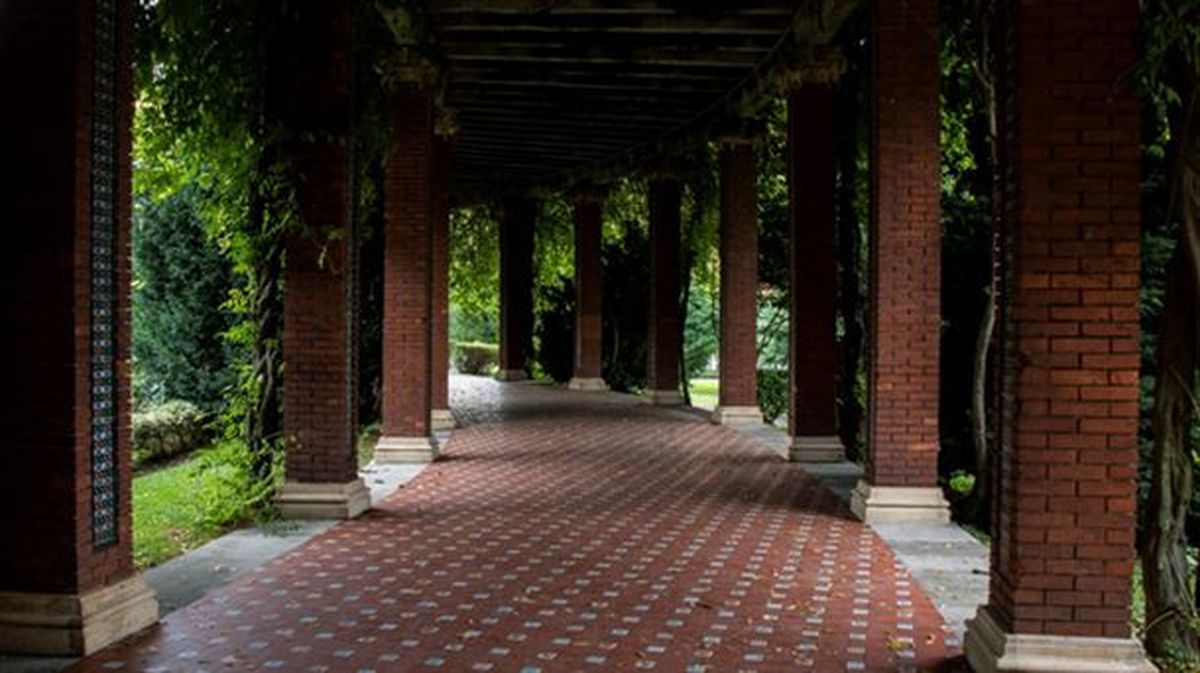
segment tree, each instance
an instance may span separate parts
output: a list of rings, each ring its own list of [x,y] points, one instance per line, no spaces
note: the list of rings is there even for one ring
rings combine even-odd
[[[1146,647],[1153,657],[1200,662],[1200,639],[1197,632],[1197,595],[1189,580],[1187,524],[1194,498],[1195,428],[1200,327],[1197,323],[1200,294],[1200,94],[1200,3],[1195,0],[1162,0],[1147,7],[1148,45],[1143,81],[1159,110],[1166,111],[1170,141],[1165,145],[1165,161],[1170,195],[1165,215],[1177,228],[1176,247],[1169,263],[1157,354],[1152,421],[1153,443],[1151,473],[1140,548],[1146,600]]]
[[[164,402],[177,399],[189,401],[209,412],[221,411],[225,389],[232,383],[227,344],[222,337],[233,321],[225,305],[233,280],[231,266],[208,235],[197,212],[197,193],[194,187],[188,187],[157,201],[142,195],[136,199],[133,237],[133,352],[137,402]]]

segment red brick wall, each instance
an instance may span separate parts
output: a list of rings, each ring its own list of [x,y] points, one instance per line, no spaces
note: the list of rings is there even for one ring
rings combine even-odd
[[[533,263],[535,226],[538,209],[537,202],[529,199],[510,199],[504,203],[500,221],[500,368],[511,370],[525,370],[531,351],[533,315]]]
[[[433,178],[434,200],[432,264],[433,320],[431,336],[432,340],[432,356],[431,407],[435,409],[448,409],[449,337],[449,258],[450,230],[449,221],[451,205],[450,200],[450,140],[443,136],[435,136],[433,148]]]
[[[0,5],[0,79],[27,98],[19,105],[0,105],[0,222],[6,222],[7,241],[0,252],[0,321],[5,327],[0,343],[9,357],[0,396],[0,459],[5,467],[0,478],[7,513],[0,521],[0,591],[79,593],[124,578],[132,572],[130,523],[129,248],[132,5],[126,0],[118,1],[118,44],[115,244],[118,260],[114,270],[117,364],[116,450],[118,511],[116,544],[96,549],[92,537],[90,310],[93,23],[90,3],[21,0]]]
[[[866,475],[871,484],[891,486],[936,486],[937,479],[940,311],[940,256],[938,110],[938,21],[936,0],[910,0],[906,2],[877,2],[872,5],[872,78],[871,237],[869,423],[870,456]]]
[[[285,364],[283,420],[286,452],[285,469],[287,479],[300,482],[343,483],[356,479],[356,415],[353,347],[355,264],[351,189],[352,159],[347,144],[336,139],[308,141],[297,139],[286,147],[306,231],[290,233],[286,244],[283,352]],[[348,130],[351,106],[348,17],[333,5],[307,6],[308,17],[293,43],[303,47],[281,81],[294,123],[314,126],[335,134]]]
[[[680,383],[679,362],[679,343],[681,334],[679,318],[680,300],[680,244],[681,188],[678,179],[671,177],[657,177],[650,180],[648,197],[651,256],[651,289],[649,306],[648,373],[648,390],[677,391]]]
[[[756,313],[757,309],[757,154],[754,146],[749,140],[722,140],[719,159],[721,201],[720,206],[720,319],[721,323],[719,405],[733,407],[757,407]]]
[[[1134,561],[1139,373],[1139,217],[1140,129],[1137,94],[1125,77],[1137,62],[1138,3],[1131,0],[1016,3],[1012,26],[1010,153],[1012,200],[1008,227],[1010,263],[1005,343],[1009,423],[997,503],[990,608],[1005,627],[1017,633],[1129,637],[1130,579]]]
[[[428,435],[431,386],[431,330],[433,218],[436,205],[432,192],[433,174],[434,113],[431,92],[410,84],[404,84],[392,103],[396,111],[391,148],[387,162],[385,184],[385,212],[383,406],[382,429],[384,436],[415,437]]]
[[[576,299],[574,378],[601,378],[602,338],[602,298],[600,253],[602,218],[602,200],[593,194],[577,197],[575,204],[575,265]]]
[[[837,280],[835,231],[836,227],[836,92],[831,85],[808,84],[788,96],[788,139],[791,299],[790,308],[791,342],[789,434],[793,436],[834,436],[837,432],[837,373],[839,364],[836,335]]]

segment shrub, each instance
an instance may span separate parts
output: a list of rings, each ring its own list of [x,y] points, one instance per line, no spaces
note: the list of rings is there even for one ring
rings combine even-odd
[[[454,342],[451,346],[452,363],[457,371],[465,374],[484,375],[492,373],[498,366],[499,347],[495,344],[476,342]]]
[[[193,496],[201,504],[202,520],[206,525],[224,528],[254,520],[269,520],[277,515],[272,499],[283,478],[283,451],[275,451],[264,475],[256,474],[258,460],[243,441],[225,441],[201,453],[196,461],[191,464],[195,475],[202,485]]]
[[[787,369],[760,369],[757,374],[757,397],[764,421],[768,424],[772,423],[788,409],[788,392],[789,378]]]
[[[206,444],[209,438],[207,418],[198,406],[190,402],[179,400],[175,400],[148,407],[133,414],[133,458],[135,469],[147,464],[168,459],[186,453]]]

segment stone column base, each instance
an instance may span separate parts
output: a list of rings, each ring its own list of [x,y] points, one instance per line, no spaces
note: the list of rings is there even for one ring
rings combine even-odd
[[[499,369],[495,376],[496,380],[503,382],[510,382],[523,381],[528,379],[526,372],[522,369]]]
[[[379,439],[375,447],[374,462],[378,464],[415,464],[432,462],[438,458],[438,449],[437,440],[431,436],[399,437],[390,437],[384,436]]]
[[[0,592],[0,652],[50,656],[84,656],[95,652],[110,644],[155,624],[158,619],[158,606],[154,591],[146,584],[142,574],[138,573],[117,583],[82,594],[42,594],[15,592]]]
[[[1069,671],[1085,671],[1089,673],[1153,673],[1158,670],[1148,660],[1139,642],[1131,638],[1126,639],[1093,637],[1013,634],[1004,632],[987,606],[982,606],[974,619],[967,621],[968,629],[964,638],[964,650],[972,669],[978,673],[1059,673]]]
[[[712,413],[711,420],[714,424],[732,426],[762,425],[764,421],[760,408],[756,406],[717,406]]]
[[[838,436],[796,436],[791,438],[789,450],[789,461],[803,463],[820,463],[841,462],[845,460],[845,448]]]
[[[575,377],[570,380],[568,384],[568,389],[577,391],[592,392],[607,392],[609,388],[602,378],[585,378]]]
[[[643,396],[648,403],[658,406],[677,406],[683,404],[683,395],[677,390],[645,390]]]
[[[874,486],[861,479],[851,495],[851,509],[856,516],[867,523],[918,522],[948,523],[950,518],[949,506],[939,487],[902,487]]]
[[[450,409],[433,409],[430,414],[430,420],[431,430],[435,432],[453,430],[456,426],[456,421]]]
[[[370,508],[370,492],[361,478],[345,483],[311,483],[286,481],[276,496],[275,501],[280,510],[281,516],[286,519],[352,519]]]

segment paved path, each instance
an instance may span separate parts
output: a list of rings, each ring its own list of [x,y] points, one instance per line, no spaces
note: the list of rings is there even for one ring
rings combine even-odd
[[[454,402],[466,427],[452,434],[443,459],[361,518],[335,526],[311,542],[164,619],[157,628],[81,662],[73,671],[515,671],[935,671],[948,656],[943,620],[879,538],[851,517],[842,502],[816,478],[796,470],[752,439],[681,412],[652,409],[620,396],[567,392],[538,386],[480,381],[456,389]]]

